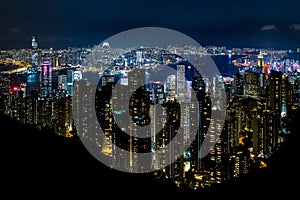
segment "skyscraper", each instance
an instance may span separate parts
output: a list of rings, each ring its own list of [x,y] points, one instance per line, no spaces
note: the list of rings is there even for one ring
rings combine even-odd
[[[37,72],[39,64],[39,60],[38,57],[39,59],[38,50],[38,44],[36,40],[35,36],[32,36],[31,44],[32,52],[32,58],[31,63],[32,61],[32,66],[29,70],[31,71],[29,72]]]
[[[131,97],[129,100],[129,111],[131,119],[133,123],[129,123],[129,130],[130,134],[129,143],[129,150],[130,154],[129,163],[129,168],[135,171],[142,169],[142,163],[138,162],[137,158],[135,156],[134,152],[150,152],[151,148],[151,138],[138,138],[138,134],[139,130],[138,126],[147,126],[149,123],[149,112],[150,100],[148,92],[146,89],[146,85],[150,85],[147,81],[147,74],[145,69],[141,68],[137,68],[129,72],[128,73],[128,80],[129,92],[132,93]]]
[[[58,78],[58,88],[63,90],[67,90],[67,75],[59,75]]]
[[[67,90],[69,95],[72,96],[73,96],[73,91],[74,75],[74,71],[72,70],[67,70]],[[82,79],[77,79],[77,81],[78,81]]]
[[[259,94],[259,76],[260,74],[256,72],[246,72],[245,77],[245,95],[256,96]]]
[[[178,102],[185,102],[186,94],[186,86],[185,69],[185,65],[177,65],[177,75],[176,79],[177,83],[176,82],[177,86],[177,94]]]
[[[268,88],[268,107],[269,105],[275,118],[275,124],[274,122],[275,127],[273,127],[273,147],[277,145],[278,143],[278,132],[280,128],[281,121],[282,101],[283,93],[282,89],[283,85],[282,76],[283,75],[282,72],[275,71],[271,71],[270,78],[270,80]]]
[[[26,98],[26,104],[25,108],[26,116],[26,123],[31,124],[35,124],[35,126],[38,122],[38,117],[37,119],[38,113],[38,105],[39,97],[38,99],[39,93],[38,95],[38,90],[31,90],[27,97]]]
[[[42,97],[51,97],[52,95],[52,67],[49,61],[48,62],[47,60],[42,63],[40,71],[40,88]]]
[[[1,75],[0,78],[0,111],[6,114],[8,114],[10,111],[10,80],[7,78],[3,78]]]
[[[260,52],[259,56],[258,54],[257,63],[258,68],[259,67],[263,67],[264,65],[264,60],[262,52]]]

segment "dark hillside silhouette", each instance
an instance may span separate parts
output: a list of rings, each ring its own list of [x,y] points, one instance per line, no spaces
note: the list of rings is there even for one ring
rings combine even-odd
[[[132,174],[120,172],[110,168],[102,164],[91,155],[80,142],[79,140],[61,137],[48,130],[44,130],[40,131],[29,125],[21,124],[13,120],[6,116],[1,115],[0,119],[1,141],[1,183],[4,192],[11,191],[24,191],[28,196],[36,195],[38,191],[46,195],[49,194],[63,193],[67,195],[87,194],[99,194],[99,196],[106,194],[110,191],[115,191],[116,194],[128,194],[137,191],[146,195],[153,195],[165,192],[169,194],[179,191],[171,180],[157,180],[150,174]],[[290,126],[292,132],[287,139],[286,143],[271,158],[270,163],[268,168],[253,171],[237,182],[226,182],[210,188],[206,191],[201,191],[193,192],[189,189],[183,190],[192,194],[212,194],[211,192],[218,194],[225,193],[229,194],[256,192],[273,195],[277,193],[281,193],[288,196],[298,193],[299,168],[298,161],[300,149],[300,130],[299,121],[300,117],[299,112],[291,119]]]

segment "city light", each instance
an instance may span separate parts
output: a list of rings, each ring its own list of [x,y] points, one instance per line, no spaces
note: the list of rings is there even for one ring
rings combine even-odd
[[[12,86],[12,91],[15,92],[19,91],[21,89],[19,87],[15,86],[13,88]]]
[[[174,136],[182,134],[183,141],[177,143],[191,142],[190,148],[183,150],[184,156],[165,167],[161,168],[164,178],[172,179],[178,188],[190,188],[194,190],[199,190],[212,185],[222,183],[229,180],[237,180],[256,168],[268,168],[268,158],[285,142],[285,138],[291,133],[288,124],[290,115],[299,111],[300,101],[300,69],[298,60],[287,59],[288,51],[279,51],[260,49],[237,48],[229,50],[225,47],[211,47],[196,50],[192,47],[177,47],[169,46],[164,52],[145,48],[131,49],[113,48],[106,43],[99,47],[98,51],[110,50],[105,56],[114,58],[114,62],[107,64],[102,57],[93,58],[98,65],[85,67],[81,58],[90,56],[91,49],[74,48],[56,51],[47,49],[38,51],[35,37],[32,48],[27,51],[1,51],[0,63],[5,65],[16,64],[17,68],[10,68],[0,73],[0,111],[22,123],[36,125],[38,129],[49,128],[57,134],[70,140],[78,137],[72,113],[72,108],[74,96],[88,102],[91,97],[95,98],[98,118],[105,132],[106,140],[95,142],[102,148],[98,150],[110,158],[126,155],[115,151],[113,144],[117,143],[132,154],[127,158],[125,163],[115,163],[123,166],[128,165],[132,171],[137,168],[144,169],[135,158],[133,152],[152,152],[151,163],[156,169],[163,166],[165,160],[173,156],[173,152],[164,151],[160,154],[155,153],[158,149],[165,148]],[[219,67],[231,67],[230,73],[226,72],[220,77],[209,78],[194,75],[193,79],[187,81],[185,76],[179,75],[193,71],[193,66],[175,53],[183,51],[188,55],[212,55],[226,59]],[[134,126],[127,126],[125,119],[118,128],[114,116],[121,116],[127,113],[122,104],[119,109],[114,109],[112,102],[117,99],[110,99],[111,92],[118,89],[123,99],[126,95],[125,88],[137,83],[135,77],[139,77],[146,86],[132,95],[129,100],[131,111],[128,121],[134,121]],[[222,91],[218,89],[221,85],[225,85],[226,99],[226,119],[224,127],[210,115],[212,111],[218,111],[221,106],[220,102],[216,103],[211,102],[212,97],[219,96]],[[73,91],[74,85],[89,84],[89,79],[84,76],[89,72],[96,74],[95,78],[100,78],[98,92],[96,96],[94,90],[88,95],[80,96],[77,90]],[[119,137],[121,132],[137,133],[136,127],[150,125],[150,139],[142,140],[125,136]],[[216,143],[205,158],[200,158],[198,152],[205,137],[209,137],[209,142]],[[168,75],[164,81],[154,79],[160,75],[161,66],[173,66],[178,72]],[[94,109],[89,107],[84,110],[85,118],[82,124],[84,130],[89,122],[89,113]],[[196,132],[196,139],[188,137],[191,125],[200,127]],[[200,100],[195,104],[187,105],[194,94]],[[143,68],[148,73],[142,74],[134,73],[134,68]],[[184,125],[181,129],[175,129],[181,119]],[[108,70],[104,71],[101,65],[112,66]],[[199,122],[191,117],[194,112],[199,118]],[[177,102],[181,109],[180,114],[176,108]],[[8,57],[15,57],[16,61],[9,61]],[[117,89],[115,83],[119,81],[121,87]],[[31,58],[38,53],[37,58]],[[233,59],[229,64],[228,58]],[[150,71],[156,74],[151,75]]]

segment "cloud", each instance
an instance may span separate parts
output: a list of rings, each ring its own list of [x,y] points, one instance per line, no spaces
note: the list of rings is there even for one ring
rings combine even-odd
[[[300,30],[300,23],[296,24],[294,24],[289,26],[290,29],[296,30]]]
[[[20,29],[18,28],[10,28],[9,31],[11,33],[19,33],[20,31]]]
[[[272,24],[274,25],[264,25],[263,28],[262,26],[260,30],[265,31],[272,30],[276,30],[277,29],[276,25]]]

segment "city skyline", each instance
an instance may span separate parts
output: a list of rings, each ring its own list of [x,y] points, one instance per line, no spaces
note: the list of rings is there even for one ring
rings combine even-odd
[[[19,122],[34,125],[41,130],[52,130],[57,134],[64,137],[73,137],[79,135],[82,141],[94,141],[104,154],[113,160],[106,166],[131,172],[145,172],[163,167],[158,176],[173,180],[179,188],[189,188],[195,190],[209,187],[245,176],[257,168],[264,168],[268,166],[270,155],[283,144],[290,131],[287,118],[292,116],[299,106],[299,61],[287,58],[290,54],[286,51],[280,51],[256,49],[238,49],[227,51],[226,47],[211,47],[207,49],[193,46],[169,46],[165,49],[145,48],[134,48],[129,51],[121,48],[112,48],[108,42],[102,43],[87,53],[85,49],[67,49],[59,51],[46,49],[37,51],[38,41],[33,37],[32,50],[9,50],[1,52],[3,58],[20,57],[21,63],[27,61],[33,64],[23,72],[6,70],[1,76],[0,110]],[[177,56],[176,52],[199,61],[204,69],[209,63],[196,59],[198,55],[210,55],[228,58],[218,68],[235,64],[238,72],[232,71],[232,78],[206,74],[202,77],[191,72],[192,78],[185,73],[196,68],[183,57]],[[93,100],[93,90],[89,77],[84,75],[91,71],[97,76],[104,87],[97,90],[104,93],[95,97],[98,111],[98,121],[105,132],[106,140],[98,139],[98,135],[91,134],[89,124],[92,120],[93,107],[89,106],[89,101]],[[192,142],[189,148],[184,151],[179,151],[171,145],[174,149],[150,158],[154,165],[147,169],[134,153],[143,152],[150,152],[161,149],[178,134],[183,134],[181,139]],[[136,126],[149,123],[147,116],[153,119],[158,119],[157,123],[151,123],[151,135],[155,135],[154,139],[137,140],[130,137],[128,145],[126,137],[119,134],[127,129],[136,134],[140,133]],[[126,87],[147,84],[136,91],[129,99],[133,124],[127,124],[128,117],[121,118],[121,124],[115,124],[116,117],[123,115],[125,107],[122,103],[124,97],[128,93]],[[200,145],[207,139],[216,143],[205,158],[200,157]],[[212,110],[218,110],[226,104],[226,119],[223,129],[221,121],[212,117]],[[112,118],[113,106],[110,95],[111,90],[118,91],[122,97],[115,112]],[[160,80],[158,74],[165,74],[160,71],[168,66],[175,69],[175,74],[168,74],[167,80]],[[215,95],[218,99],[224,85],[226,93],[226,102],[211,100]],[[149,111],[146,103],[151,102],[165,107],[165,112],[156,108]],[[167,119],[167,123],[160,134],[154,134],[159,128],[163,118]],[[176,154],[183,154],[168,167],[168,160]],[[192,94],[188,91],[195,91],[199,103],[190,102]],[[10,82],[25,76],[19,87]],[[190,125],[199,123],[199,129],[192,131]],[[121,88],[114,86],[120,74]],[[234,53],[243,55],[232,63]],[[81,55],[84,55],[89,62],[82,65]],[[186,136],[192,132],[197,135],[195,140]],[[177,129],[179,119],[184,124],[182,129]],[[142,71],[136,72],[134,68],[147,70],[144,76]],[[31,91],[31,82],[36,82],[36,88]],[[116,145],[128,151],[114,150]],[[31,69],[37,63],[37,71]],[[213,127],[207,133],[206,127]],[[74,78],[74,91],[72,91]],[[74,113],[82,113],[82,116]],[[190,114],[196,113],[196,117]],[[118,100],[117,96],[112,99]]]
[[[37,36],[42,48],[48,48],[52,47],[56,49],[72,46],[92,46],[100,43],[111,36],[120,32],[135,28],[146,27],[160,27],[174,29],[190,36],[203,45],[213,45],[233,47],[246,47],[295,49],[300,46],[299,34],[300,30],[300,16],[298,9],[300,5],[297,1],[289,2],[280,0],[275,2],[270,0],[260,1],[214,1],[190,1],[183,3],[176,1],[171,3],[159,1],[154,1],[141,3],[125,2],[116,0],[103,2],[93,1],[50,1],[37,2],[33,0],[29,1],[7,1],[0,2],[2,10],[0,17],[0,49],[25,48],[29,45],[27,38],[33,35]],[[146,10],[155,12],[144,12]]]
[[[13,170],[11,174],[17,181],[38,180],[38,184],[54,179],[65,179],[60,184],[81,184],[82,180],[97,187],[129,190],[131,181],[138,180],[133,188],[147,190],[142,183],[146,180],[155,180],[152,187],[163,191],[165,182],[174,191],[201,192],[223,187],[223,191],[256,191],[274,192],[282,188],[286,191],[292,191],[294,180],[298,181],[297,164],[299,133],[298,119],[300,108],[300,2],[247,0],[243,1],[176,1],[171,2],[151,1],[140,2],[115,0],[104,2],[88,0],[83,2],[78,0],[68,1],[5,0],[0,3],[2,10],[0,17],[0,127],[10,130],[3,133],[4,141],[12,141],[20,155],[16,160],[8,149],[12,147],[10,142],[4,145],[6,155],[3,163],[5,167],[18,166],[20,170]],[[96,185],[85,177],[87,173],[95,179],[101,177]],[[255,182],[245,184],[249,179]],[[271,184],[271,190],[265,188]]]

